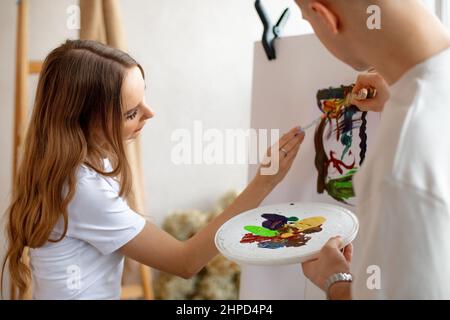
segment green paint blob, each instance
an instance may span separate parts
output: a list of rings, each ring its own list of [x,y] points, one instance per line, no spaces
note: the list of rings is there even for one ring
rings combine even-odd
[[[244,229],[258,236],[267,237],[273,237],[278,235],[279,233],[276,231],[268,229],[263,227],[257,226],[245,226]]]
[[[357,171],[357,169],[351,169],[347,174],[340,178],[331,180],[326,184],[326,189],[329,195],[338,201],[345,202],[345,200],[352,198],[355,196],[352,179],[354,175]]]
[[[292,216],[294,217],[290,217],[289,216],[288,221],[293,222],[295,222],[299,220],[299,219],[300,218],[296,217]]]

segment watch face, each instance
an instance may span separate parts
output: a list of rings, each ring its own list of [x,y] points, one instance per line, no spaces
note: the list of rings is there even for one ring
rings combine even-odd
[[[340,235],[344,240],[344,245],[349,244],[356,236],[358,229],[358,222],[355,216],[347,209],[329,204],[315,203],[288,203],[257,208],[238,215],[224,224],[218,231],[215,238],[216,245],[219,251],[229,259],[241,264],[270,265],[284,265],[298,263],[312,259],[317,255],[324,244],[332,237]]]

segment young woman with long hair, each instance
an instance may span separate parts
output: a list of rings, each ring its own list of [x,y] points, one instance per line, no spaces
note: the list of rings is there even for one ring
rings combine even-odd
[[[257,174],[247,187],[227,209],[196,235],[184,242],[178,241],[130,209],[126,201],[132,186],[130,168],[125,151],[126,142],[137,136],[147,120],[153,117],[153,112],[144,100],[145,85],[143,68],[126,53],[92,41],[75,40],[67,42],[52,51],[45,60],[40,77],[33,111],[7,217],[8,247],[2,270],[2,289],[4,269],[8,267],[12,284],[23,295],[32,279],[34,299],[119,299],[124,255],[151,267],[186,278],[193,276],[218,253],[213,241],[215,232],[225,222],[237,214],[257,206],[285,176],[297,154],[304,136],[297,127],[284,135],[276,145],[282,151],[275,161],[279,162],[279,171],[273,175]],[[29,247],[30,266],[23,262],[25,247]]]

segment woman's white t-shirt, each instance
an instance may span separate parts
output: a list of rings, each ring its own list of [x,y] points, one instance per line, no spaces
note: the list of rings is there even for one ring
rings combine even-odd
[[[76,193],[68,207],[68,228],[66,236],[59,242],[54,243],[48,242],[42,247],[30,250],[31,266],[33,278],[33,299],[120,299],[121,285],[124,257],[118,250],[137,235],[143,228],[146,222],[144,218],[130,209],[125,200],[119,196],[120,185],[115,179],[103,176],[84,165],[78,169]],[[51,239],[59,239],[64,229],[64,224],[61,218],[51,233]],[[111,168],[109,161],[105,160],[105,170],[110,172]]]

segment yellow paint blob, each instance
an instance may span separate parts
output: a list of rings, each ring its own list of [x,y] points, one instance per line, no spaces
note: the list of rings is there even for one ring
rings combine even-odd
[[[324,217],[310,217],[312,218],[308,218],[295,222],[295,227],[299,229],[300,232],[304,231],[308,229],[318,227],[323,224],[326,220]]]
[[[295,235],[291,233],[285,233],[281,235],[281,238],[286,239],[291,237]]]

